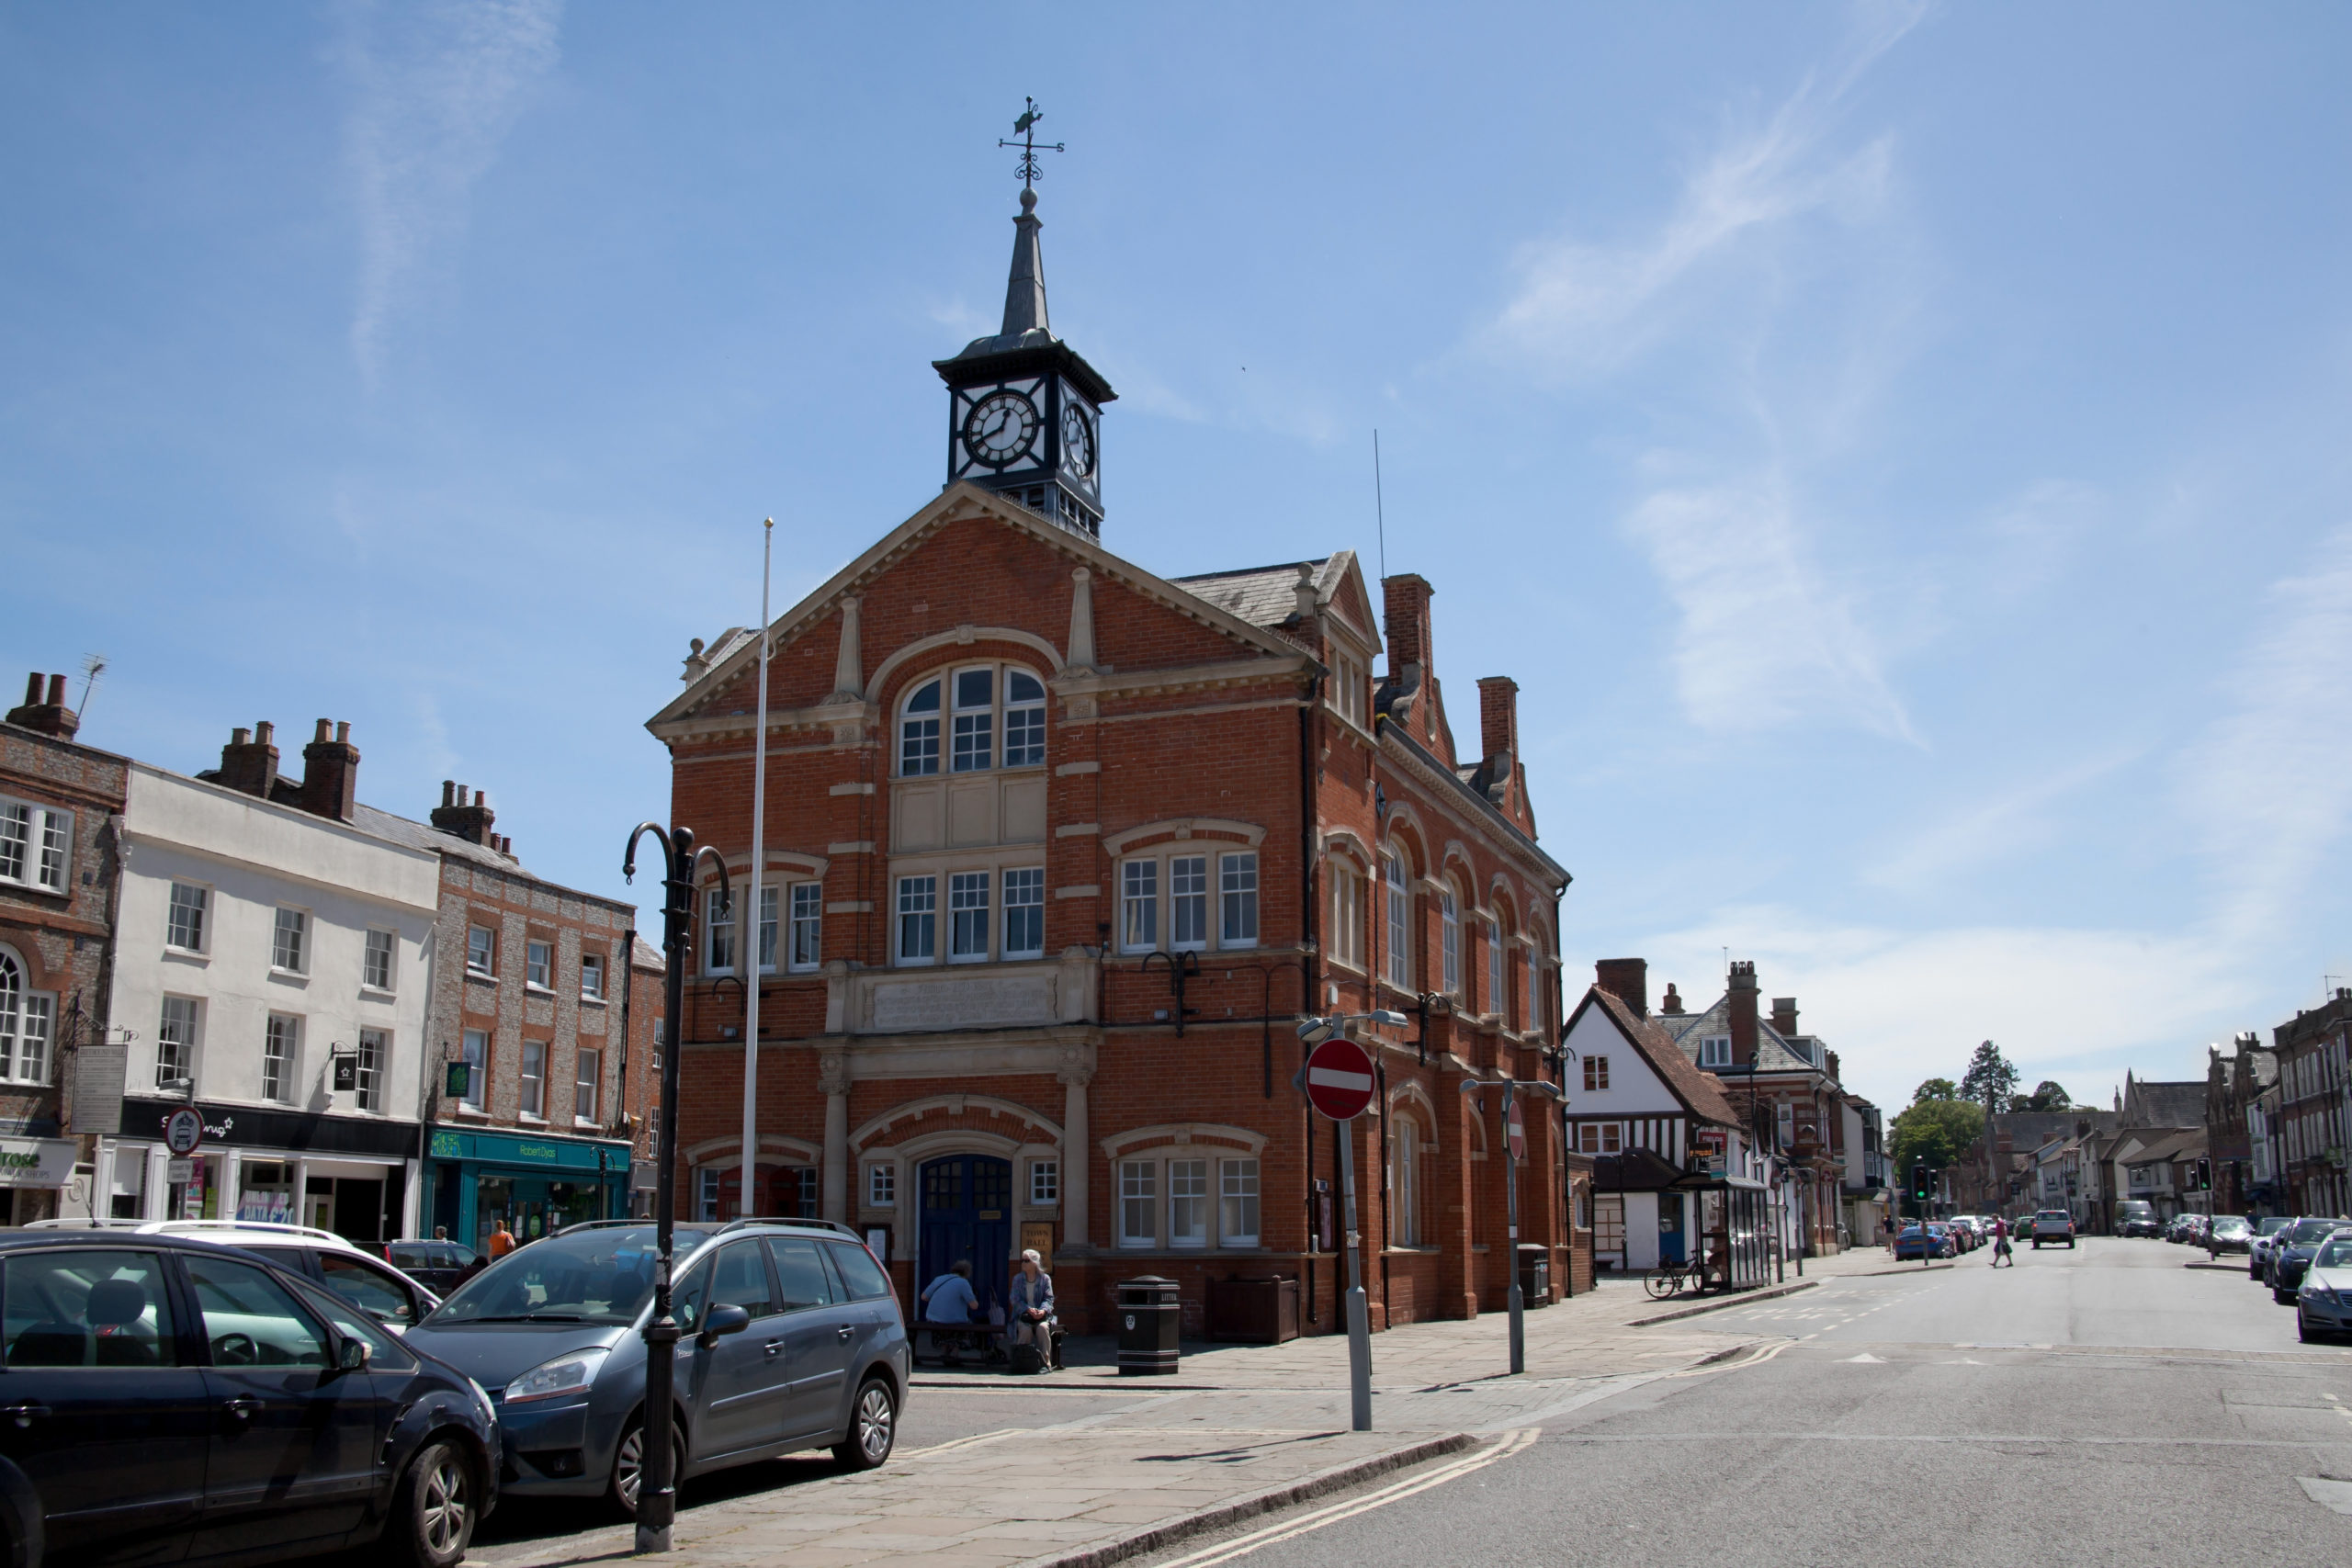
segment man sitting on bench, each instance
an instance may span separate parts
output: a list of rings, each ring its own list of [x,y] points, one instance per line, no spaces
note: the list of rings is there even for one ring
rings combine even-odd
[[[966,1329],[967,1333],[933,1336],[933,1345],[943,1349],[944,1363],[954,1364],[956,1346],[972,1340],[968,1331],[978,1303],[970,1282],[972,1265],[967,1260],[960,1259],[952,1264],[948,1271],[935,1278],[922,1292],[925,1324]]]

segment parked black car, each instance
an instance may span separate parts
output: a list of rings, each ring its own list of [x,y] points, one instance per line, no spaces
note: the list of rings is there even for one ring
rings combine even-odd
[[[2295,1304],[2299,1288],[2312,1258],[2321,1244],[2340,1231],[2352,1230],[2352,1224],[2324,1217],[2301,1217],[2273,1238],[2267,1272],[2275,1302],[2285,1306]]]
[[[843,1466],[868,1470],[888,1460],[911,1369],[911,1345],[888,1276],[854,1231],[817,1220],[744,1220],[674,1228],[673,1311],[683,1335],[675,1349],[672,1427],[682,1478],[808,1449],[828,1447]],[[606,1497],[622,1513],[636,1509],[649,1423],[642,1404],[657,1231],[650,1222],[602,1220],[571,1226],[501,1258],[458,1289],[408,1336],[411,1343],[463,1369],[487,1388],[501,1415],[507,1494],[516,1496]]]
[[[415,1568],[450,1568],[496,1500],[498,1437],[489,1398],[462,1374],[415,1350],[345,1300],[254,1254],[167,1235],[48,1230],[0,1236],[0,1560],[25,1568],[169,1561],[227,1566],[377,1543],[386,1560]]]
[[[384,1259],[444,1299],[487,1265],[488,1260],[466,1245],[443,1239],[393,1241],[383,1245]]]

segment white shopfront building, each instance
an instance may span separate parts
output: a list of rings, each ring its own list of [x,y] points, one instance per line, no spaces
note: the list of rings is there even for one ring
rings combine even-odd
[[[101,1139],[96,1182],[98,1213],[121,1217],[254,1217],[316,1223],[364,1240],[415,1234],[421,1076],[439,857],[309,810],[141,763],[130,769],[111,1018],[131,1032],[119,1134]],[[191,1105],[203,1120],[204,1141],[190,1157],[175,1158],[163,1127],[173,1111]]]

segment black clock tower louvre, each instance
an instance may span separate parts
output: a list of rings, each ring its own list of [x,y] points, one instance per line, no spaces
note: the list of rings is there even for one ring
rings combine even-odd
[[[973,340],[955,357],[933,363],[950,392],[947,483],[967,480],[1001,493],[1072,530],[1098,538],[1102,514],[1100,482],[1100,409],[1116,396],[1103,377],[1050,331],[1038,239],[1034,152],[1023,158],[1024,181],[1001,330],[995,335]],[[1036,117],[1034,103],[1018,130],[1026,131]]]

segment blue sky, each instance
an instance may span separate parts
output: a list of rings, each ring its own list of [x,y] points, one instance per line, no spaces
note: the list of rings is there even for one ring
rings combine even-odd
[[[369,802],[421,817],[447,776],[485,787],[532,866],[614,893],[624,829],[666,804],[664,755],[640,726],[674,691],[687,639],[757,615],[759,518],[777,517],[781,606],[936,492],[945,398],[927,365],[993,321],[1018,188],[995,140],[1034,93],[1057,140],[1040,204],[1055,323],[1123,392],[1105,426],[1106,543],[1167,575],[1356,548],[1375,564],[1370,432],[1385,450],[1388,563],[1436,584],[1437,656],[1470,738],[1477,675],[1515,675],[1544,841],[1575,874],[1563,931],[1573,983],[1594,957],[1640,953],[1694,1001],[1715,994],[1726,949],[1841,1050],[1849,1081],[1892,1105],[1991,1036],[2027,1069],[2103,1100],[2122,1074],[2200,1074],[2206,1043],[2275,1023],[2352,976],[2346,827],[2352,815],[2352,100],[2340,88],[2352,20],[2337,6],[2052,6],[633,7],[0,6],[0,533],[12,565],[4,668],[61,670],[108,654],[85,738],[175,768],[209,766],[232,724],[351,720]]]

